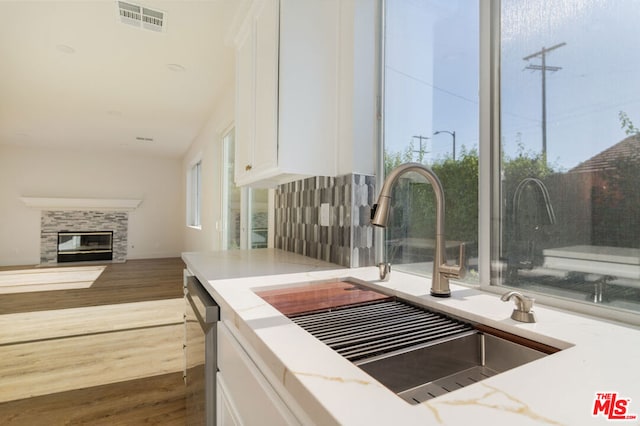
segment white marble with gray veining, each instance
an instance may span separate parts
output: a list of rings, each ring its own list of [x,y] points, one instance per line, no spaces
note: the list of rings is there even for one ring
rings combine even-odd
[[[222,320],[253,346],[271,373],[318,424],[371,425],[471,425],[475,424],[512,425],[602,425],[610,422],[601,414],[592,416],[596,394],[617,392],[619,398],[629,399],[627,414],[640,415],[640,329],[536,305],[537,324],[518,323],[510,318],[513,304],[500,302],[499,296],[452,284],[452,298],[439,299],[429,296],[429,279],[394,271],[389,282],[377,283],[377,268],[325,269],[331,265],[274,250],[266,250],[253,253],[219,254],[185,253],[183,259],[221,306]],[[385,291],[451,314],[561,348],[560,352],[418,405],[410,405],[300,328],[255,294],[253,290],[345,277],[353,277],[369,281]],[[639,424],[637,419],[617,421],[622,424]]]

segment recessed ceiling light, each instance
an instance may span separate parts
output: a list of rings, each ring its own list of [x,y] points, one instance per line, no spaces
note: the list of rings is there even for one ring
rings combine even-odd
[[[56,49],[61,52],[68,54],[72,54],[76,52],[76,50],[72,47],[67,45],[61,44],[57,45],[56,44]]]
[[[186,70],[185,67],[179,64],[172,63],[166,65],[169,70],[176,72],[183,72]]]

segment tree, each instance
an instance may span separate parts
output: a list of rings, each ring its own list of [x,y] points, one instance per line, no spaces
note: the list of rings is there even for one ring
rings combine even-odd
[[[384,168],[385,176],[387,175],[394,169],[402,164],[409,162],[414,162],[413,158],[414,144],[413,139],[407,148],[402,152],[390,152],[385,150],[384,155]]]
[[[468,243],[468,255],[475,256],[478,234],[478,150],[467,151],[464,147],[457,161],[449,158],[436,161],[429,166],[439,178],[443,186],[445,195],[445,232],[447,240],[462,241]],[[433,239],[435,235],[436,220],[435,195],[431,186],[425,179],[414,180],[407,178],[402,180],[394,187],[390,222],[387,238],[391,240],[397,239],[416,238]],[[404,153],[386,153],[385,158],[385,170],[388,174],[394,168],[406,162],[412,161],[413,147],[411,143]]]
[[[434,163],[433,170],[439,177],[443,185],[445,194],[446,221],[445,223],[447,239],[469,242],[477,242],[478,230],[478,184],[479,168],[478,153],[475,149],[468,152],[463,148],[456,161],[450,158]]]
[[[625,132],[628,136],[635,135],[640,135],[640,129],[636,128],[631,120],[628,116],[626,112],[622,111],[619,111],[618,116],[620,123],[621,127]]]

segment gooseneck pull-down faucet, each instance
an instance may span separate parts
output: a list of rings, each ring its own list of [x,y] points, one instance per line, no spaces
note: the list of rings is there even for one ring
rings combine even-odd
[[[401,175],[410,172],[416,172],[425,177],[431,185],[435,193],[436,203],[436,237],[432,280],[431,295],[438,297],[450,297],[449,279],[454,278],[464,278],[466,271],[464,267],[465,259],[464,243],[460,245],[459,265],[450,265],[446,262],[445,239],[445,200],[443,187],[437,175],[429,168],[419,163],[405,163],[391,171],[385,180],[377,202],[374,206],[374,213],[371,222],[374,226],[386,227],[388,222],[392,189]]]

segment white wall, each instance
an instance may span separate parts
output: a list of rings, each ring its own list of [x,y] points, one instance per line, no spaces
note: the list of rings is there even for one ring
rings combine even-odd
[[[179,256],[182,250],[182,231],[184,223],[184,205],[181,201],[183,181],[180,159],[160,158],[124,153],[107,152],[95,153],[73,150],[38,148],[26,148],[1,145],[0,150],[0,265],[21,265],[38,264],[40,260],[40,211],[25,206],[19,197],[119,198],[141,199],[142,203],[137,209],[129,213],[128,259]]]
[[[222,201],[221,190],[223,182],[222,178],[223,156],[222,139],[226,131],[230,130],[234,120],[235,92],[233,80],[223,97],[219,99],[214,110],[206,124],[202,129],[184,156],[182,161],[183,193],[183,204],[186,203],[186,176],[191,165],[198,159],[202,159],[202,180],[201,229],[186,227],[186,220],[181,224],[184,230],[184,251],[208,251],[221,249],[222,224]]]

